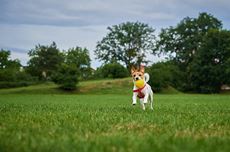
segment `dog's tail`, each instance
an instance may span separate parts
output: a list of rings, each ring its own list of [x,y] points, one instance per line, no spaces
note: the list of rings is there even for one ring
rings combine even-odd
[[[148,73],[144,73],[145,81],[146,82],[148,82],[150,78],[149,74]]]

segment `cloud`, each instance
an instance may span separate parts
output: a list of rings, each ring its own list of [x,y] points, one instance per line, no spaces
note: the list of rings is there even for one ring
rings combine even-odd
[[[95,57],[93,51],[96,45],[96,41],[99,41],[106,33],[106,26],[95,26],[73,27],[52,26],[30,25],[0,25],[0,33],[8,36],[0,37],[0,44],[1,48],[9,49],[13,51],[12,54],[18,54],[21,52],[20,58],[24,55],[23,59],[28,60],[27,52],[31,49],[35,47],[35,45],[41,44],[44,45],[48,45],[55,41],[61,50],[65,49],[66,50],[72,47],[78,46],[85,47],[90,50],[90,55],[93,60]],[[99,62],[92,62],[98,66]]]
[[[1,18],[1,22],[13,24],[29,24],[44,25],[67,26],[85,26],[99,24],[116,24],[122,21],[127,20],[146,20],[144,21],[155,19],[159,20],[172,19],[171,14],[167,14],[167,10],[164,14],[164,7],[158,6],[161,3],[154,3],[151,1],[130,0],[126,1],[122,0],[112,1],[98,0],[86,1],[82,0],[78,1],[69,0],[68,2],[64,1],[60,1],[48,0],[50,1],[42,0],[38,1],[24,0],[23,2],[19,0],[15,0],[7,1],[3,0],[0,18]],[[162,10],[159,10],[159,7],[162,7]]]
[[[140,21],[148,23],[152,25],[158,25],[169,26],[169,24],[176,24],[178,21],[187,16],[196,16],[200,12],[206,11],[229,23],[230,17],[228,11],[230,8],[230,1],[226,0],[207,0],[203,1],[199,0],[182,0],[184,1],[176,0],[164,0],[166,1],[158,0],[118,0],[114,1],[108,0],[92,0],[88,1],[82,0],[70,0],[66,1],[62,0],[38,0],[40,1],[32,0],[1,0],[0,11],[0,23],[17,24],[51,25],[54,26],[74,26],[107,25],[117,24],[126,21]]]
[[[166,1],[158,0],[118,0],[114,1],[104,0],[92,0],[88,1],[82,0],[70,0],[66,1],[62,0],[38,0],[40,1],[32,0],[1,0],[0,13],[0,23],[21,24],[51,25],[60,26],[84,26],[95,25],[116,24],[122,21],[127,20],[138,20],[147,22],[154,23],[154,21],[160,22],[164,22],[166,20],[173,22],[186,16],[193,16],[198,14],[198,12],[207,11],[215,15],[221,16],[225,19],[229,18],[230,16],[227,12],[230,7],[230,2],[227,0],[207,0],[203,1],[197,0],[182,0],[184,1],[176,0],[164,0]]]

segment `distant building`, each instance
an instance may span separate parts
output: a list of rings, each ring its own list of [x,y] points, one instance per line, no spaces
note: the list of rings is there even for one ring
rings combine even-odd
[[[230,91],[230,86],[228,85],[222,85],[221,88],[221,90],[228,91]]]

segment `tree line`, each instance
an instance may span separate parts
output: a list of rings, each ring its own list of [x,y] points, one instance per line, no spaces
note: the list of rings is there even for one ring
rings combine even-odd
[[[206,13],[201,13],[195,18],[187,17],[181,20],[177,25],[161,29],[159,35],[155,36],[155,30],[147,24],[136,22],[128,22],[108,27],[108,32],[102,40],[97,42],[96,48],[94,52],[98,60],[103,62],[102,66],[95,70],[91,69],[90,62],[89,52],[86,48],[76,47],[61,51],[57,47],[54,41],[50,46],[38,45],[31,49],[28,54],[30,59],[26,67],[21,66],[19,60],[10,60],[10,51],[4,50],[0,50],[0,83],[2,87],[9,82],[13,83],[20,82],[24,82],[20,85],[41,81],[52,81],[60,85],[61,88],[70,90],[76,88],[76,85],[79,80],[97,78],[103,78],[107,77],[114,78],[124,77],[128,76],[131,66],[137,66],[151,62],[147,60],[146,56],[148,53],[156,55],[167,55],[167,60],[163,62],[155,63],[148,67],[147,70],[151,76],[150,83],[155,91],[160,91],[164,88],[171,86],[182,91],[192,92],[213,93],[219,92],[224,84],[230,84],[230,31],[223,28],[222,22],[218,19],[210,14]]]

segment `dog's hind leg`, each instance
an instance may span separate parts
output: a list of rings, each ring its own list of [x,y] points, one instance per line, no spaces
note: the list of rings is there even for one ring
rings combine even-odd
[[[145,95],[143,99],[144,104],[147,104],[149,96],[149,93],[145,94]]]

